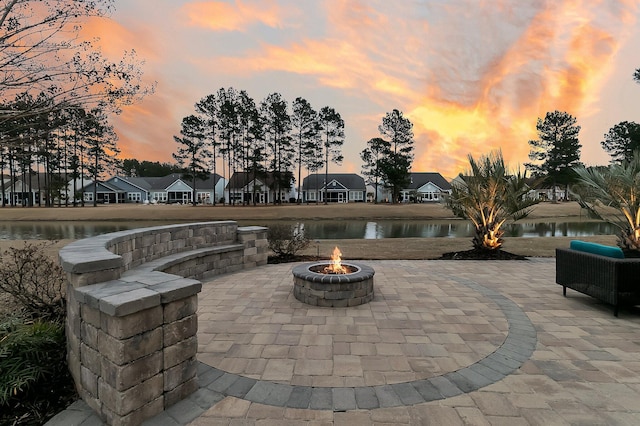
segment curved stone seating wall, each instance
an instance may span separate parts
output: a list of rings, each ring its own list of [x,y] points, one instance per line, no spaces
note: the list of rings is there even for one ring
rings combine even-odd
[[[68,277],[67,300],[67,339],[69,367],[81,398],[109,425],[138,425],[196,390],[197,315],[197,294],[201,289],[200,279],[266,264],[268,251],[265,227],[238,227],[235,221],[220,221],[152,227],[117,232],[76,241],[62,248],[59,254],[60,262]]]

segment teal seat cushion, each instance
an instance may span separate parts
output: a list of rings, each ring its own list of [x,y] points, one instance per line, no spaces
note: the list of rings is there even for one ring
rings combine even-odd
[[[608,257],[615,258],[623,259],[624,255],[623,251],[618,247],[604,245],[596,243],[587,242],[578,240],[572,240],[570,243],[570,248],[574,250],[595,254]]]

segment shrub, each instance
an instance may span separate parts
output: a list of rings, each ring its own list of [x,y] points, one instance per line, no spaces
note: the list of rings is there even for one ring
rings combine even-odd
[[[640,251],[640,151],[636,150],[629,162],[613,163],[607,167],[578,167],[573,169],[578,178],[578,184],[573,186],[573,193],[581,206],[589,211],[592,216],[616,226],[619,230],[617,245],[625,252],[625,256],[637,256]]]
[[[474,250],[500,250],[503,243],[502,236],[504,232],[502,226],[509,217],[515,221],[526,217],[537,202],[527,196],[529,189],[526,173],[516,172],[510,172],[505,165],[501,151],[494,151],[476,160],[469,154],[470,170],[464,174],[460,174],[458,179],[452,183],[452,193],[444,198],[447,207],[455,214],[463,218],[471,220],[476,230],[473,240]]]
[[[25,242],[24,246],[17,248],[13,247],[6,250],[0,255],[0,291],[9,294],[17,309],[23,311],[33,318],[46,318],[59,321],[65,317],[65,290],[66,277],[61,267],[45,254],[44,249],[49,243],[32,244]]]
[[[13,315],[0,320],[0,424],[21,425],[31,425],[42,424],[72,402],[76,397],[75,390],[65,362],[66,352],[64,324],[60,322],[37,320]]]
[[[295,256],[297,252],[308,247],[311,241],[305,236],[303,231],[299,227],[294,225],[277,224],[269,227],[267,233],[268,245],[270,250],[277,256],[283,258],[291,258]]]

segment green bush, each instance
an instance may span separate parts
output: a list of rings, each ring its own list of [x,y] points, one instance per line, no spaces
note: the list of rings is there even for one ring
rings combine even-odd
[[[0,425],[41,425],[78,398],[66,362],[65,313],[65,300],[64,293],[66,278],[62,269],[44,252],[49,243],[33,244],[25,242],[24,246],[5,250],[0,256],[0,292],[6,305],[4,316],[0,315]]]
[[[43,320],[33,320],[23,316],[11,316],[0,320],[0,425],[40,425],[71,403],[76,397],[72,381],[66,365],[66,343],[63,323]]]

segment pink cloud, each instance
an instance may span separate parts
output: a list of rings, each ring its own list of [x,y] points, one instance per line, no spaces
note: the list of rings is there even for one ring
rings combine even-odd
[[[377,135],[377,126],[385,112],[398,107],[414,122],[416,139],[415,171],[437,170],[450,177],[466,168],[468,152],[476,156],[501,147],[507,160],[515,164],[528,161],[528,140],[535,137],[535,120],[554,108],[564,110],[579,118],[596,111],[616,56],[634,25],[638,8],[638,0],[600,1],[588,8],[579,0],[548,2],[506,0],[487,2],[456,0],[430,3],[336,0],[313,4],[251,1],[186,3],[180,10],[189,27],[175,37],[184,44],[193,28],[209,30],[207,43],[223,45],[233,39],[230,30],[251,35],[251,43],[238,45],[237,49],[208,50],[201,38],[200,51],[176,47],[177,41],[167,40],[171,57],[155,48],[160,66],[149,73],[158,75],[160,100],[148,100],[120,119],[122,127],[143,123],[146,128],[128,132],[140,140],[141,146],[157,146],[151,140],[161,139],[159,127],[168,133],[164,139],[169,141],[183,116],[193,111],[192,102],[224,85],[242,89],[244,81],[268,91],[290,91],[304,97],[312,90],[324,104],[331,104],[341,113],[348,127],[344,169],[359,171],[359,153],[368,139]],[[140,30],[123,29],[123,41],[132,43]],[[153,42],[145,42],[140,57],[154,51]],[[154,127],[143,111],[162,120],[162,125]],[[118,27],[102,29],[111,32],[120,46]],[[178,109],[165,106],[177,99],[184,105]],[[265,26],[278,36],[263,38]],[[585,141],[585,152],[600,147]],[[134,151],[136,142],[132,136],[130,145]],[[173,152],[163,146],[162,152]]]
[[[245,1],[237,0],[231,3],[218,1],[186,3],[182,8],[182,12],[188,20],[188,25],[209,29],[215,31],[245,31],[254,24],[262,24],[274,28],[283,27],[292,14],[291,10],[286,10],[275,1]]]

